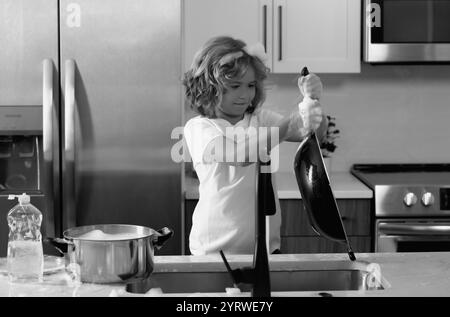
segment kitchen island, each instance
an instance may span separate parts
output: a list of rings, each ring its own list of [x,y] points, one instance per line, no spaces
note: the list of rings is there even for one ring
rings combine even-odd
[[[356,253],[357,261],[360,261],[379,264],[383,278],[390,284],[386,289],[365,291],[326,291],[329,295],[340,297],[435,297],[450,296],[450,252],[435,252],[431,253]],[[65,272],[63,267],[45,273],[43,283],[29,284],[9,284],[4,269],[0,275],[0,296],[67,297],[97,297],[120,296],[131,297],[152,296],[180,296],[184,297],[193,296],[203,297],[208,296],[234,297],[234,294],[220,293],[162,294],[152,289],[145,294],[132,294],[125,291],[124,285],[119,284],[105,285],[73,282]],[[196,269],[200,269],[204,266],[214,266],[224,270],[222,261],[219,255],[215,256],[155,256],[155,272],[175,271],[180,267]],[[270,255],[270,263],[290,261],[301,267],[301,261],[349,261],[347,254],[283,254],[279,255]],[[252,255],[231,255],[227,257],[231,267],[235,268],[244,264],[250,265],[252,259]],[[323,291],[303,292],[273,292],[272,296],[293,297],[320,297]],[[250,293],[243,293],[239,296],[248,296]]]

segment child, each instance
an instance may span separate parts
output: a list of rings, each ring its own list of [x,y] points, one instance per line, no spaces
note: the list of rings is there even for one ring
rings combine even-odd
[[[326,131],[326,119],[317,100],[306,98],[299,104],[299,110],[286,117],[272,111],[262,110],[261,106],[265,99],[264,83],[269,69],[264,65],[265,54],[262,46],[249,47],[242,41],[228,37],[217,37],[209,40],[194,58],[191,68],[185,74],[183,81],[187,101],[192,109],[200,115],[187,121],[184,130],[184,135],[199,181],[199,200],[194,212],[189,240],[190,251],[194,255],[216,253],[222,250],[227,254],[250,254],[254,252],[255,237],[256,157],[260,159],[265,151],[269,152],[282,141],[300,142],[313,129],[320,139]],[[281,218],[278,199],[276,199],[276,214],[267,218],[268,222],[268,252],[277,253],[280,248],[280,230]],[[319,96],[322,86],[319,78],[313,74],[300,79],[302,93],[306,91],[313,96]],[[267,130],[260,127],[276,128],[280,139],[276,138]],[[237,138],[230,137],[230,131],[236,131]]]

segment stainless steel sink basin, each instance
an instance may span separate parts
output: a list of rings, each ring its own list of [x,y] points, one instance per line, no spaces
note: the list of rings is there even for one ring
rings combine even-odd
[[[374,273],[374,267],[379,269],[378,265],[362,262],[338,261],[311,261],[301,262],[271,264],[271,292],[278,292],[321,291],[346,290],[366,290],[385,289],[387,280],[380,280],[380,274]],[[216,265],[210,269],[190,267],[189,270],[181,268],[176,270],[157,272],[153,273],[150,279],[151,287],[161,289],[163,293],[223,293],[227,288],[233,288],[233,282],[229,273]],[[239,284],[239,289],[243,292],[251,291],[251,286],[246,284]],[[233,269],[241,266],[231,265]]]

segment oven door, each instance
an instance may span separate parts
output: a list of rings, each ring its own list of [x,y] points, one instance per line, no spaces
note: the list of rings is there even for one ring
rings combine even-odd
[[[387,220],[377,220],[376,227],[375,252],[429,252],[450,251],[450,219],[438,219],[434,220],[428,219],[391,219]]]

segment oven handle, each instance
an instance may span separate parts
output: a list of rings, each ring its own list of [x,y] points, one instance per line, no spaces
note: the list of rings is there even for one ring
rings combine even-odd
[[[450,225],[446,224],[416,224],[394,223],[379,223],[378,228],[378,232],[388,235],[404,235],[402,234],[409,235],[450,235]]]

